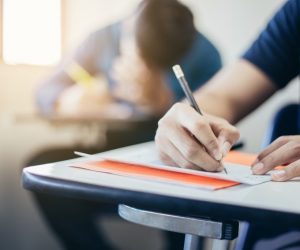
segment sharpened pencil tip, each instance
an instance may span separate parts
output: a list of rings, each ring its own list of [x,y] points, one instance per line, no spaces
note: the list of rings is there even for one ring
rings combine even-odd
[[[227,170],[224,166],[224,171],[227,175],[228,174]]]

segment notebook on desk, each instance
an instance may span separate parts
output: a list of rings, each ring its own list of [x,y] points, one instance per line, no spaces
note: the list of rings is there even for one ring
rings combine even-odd
[[[154,147],[141,147],[136,150],[132,150],[117,155],[106,155],[101,157],[101,159],[93,159],[82,162],[72,164],[71,166],[88,170],[108,173],[118,175],[155,181],[172,183],[180,185],[187,185],[212,190],[220,189],[237,185],[241,183],[251,185],[257,185],[271,180],[270,175],[252,175],[250,165],[255,158],[255,155],[248,154],[235,151],[230,152],[224,160],[225,165],[228,173],[214,173],[196,170],[184,169],[179,167],[167,166],[160,161],[157,153]]]

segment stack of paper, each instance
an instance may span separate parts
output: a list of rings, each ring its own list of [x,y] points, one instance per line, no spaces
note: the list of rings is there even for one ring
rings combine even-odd
[[[82,162],[72,164],[72,167],[82,168],[92,171],[102,172],[134,178],[139,178],[152,181],[166,182],[181,185],[187,185],[199,188],[214,190],[230,187],[242,183],[250,185],[255,185],[272,180],[271,179],[270,175],[252,175],[250,164],[255,160],[255,155],[248,154],[235,151],[230,152],[224,160],[224,163],[228,173],[215,173],[197,170],[184,169],[179,167],[167,166],[160,161],[156,151],[145,147],[138,150],[134,150],[122,153],[117,156],[106,156],[98,160],[93,159]]]

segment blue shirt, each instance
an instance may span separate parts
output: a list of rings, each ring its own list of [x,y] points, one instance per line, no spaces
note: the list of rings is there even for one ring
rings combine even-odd
[[[243,56],[243,58],[249,61],[263,71],[272,81],[278,88],[282,88],[288,84],[292,79],[299,75],[300,69],[300,0],[290,0],[279,10],[269,23],[265,29],[249,49]]]

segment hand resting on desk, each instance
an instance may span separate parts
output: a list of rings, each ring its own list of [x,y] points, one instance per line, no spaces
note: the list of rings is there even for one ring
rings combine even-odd
[[[300,136],[298,135],[296,136],[284,136],[280,137],[272,143],[264,150],[259,154],[256,160],[252,165],[252,170],[254,174],[264,174],[279,165],[288,165],[283,169],[272,172],[272,179],[276,181],[283,181],[291,179],[300,176]]]

